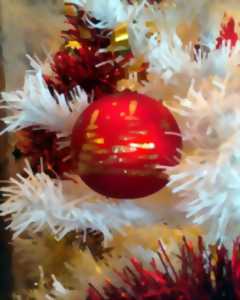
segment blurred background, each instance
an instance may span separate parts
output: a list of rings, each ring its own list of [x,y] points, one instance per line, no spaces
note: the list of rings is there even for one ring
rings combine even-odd
[[[58,48],[61,41],[60,32],[64,27],[63,0],[0,0],[0,91],[21,89],[24,81],[24,74],[26,69],[29,69],[29,63],[26,54],[33,56],[37,56],[43,60],[48,53],[52,53]],[[11,233],[5,230],[6,223],[0,219],[0,300],[6,300],[11,299],[11,292],[14,280],[11,271],[12,260],[11,259]],[[9,177],[10,174],[14,176],[14,165],[11,156],[10,139],[6,136],[0,136],[0,177],[1,183]],[[7,112],[0,111],[1,117]],[[4,126],[0,121],[0,130]]]
[[[0,0],[1,6],[1,16],[2,30],[0,38],[3,51],[3,57],[5,73],[6,89],[16,89],[20,88],[23,82],[24,74],[25,69],[28,67],[28,61],[25,54],[37,55],[44,60],[45,52],[50,52],[57,48],[60,42],[60,32],[63,27],[64,22],[63,11],[63,0]]]

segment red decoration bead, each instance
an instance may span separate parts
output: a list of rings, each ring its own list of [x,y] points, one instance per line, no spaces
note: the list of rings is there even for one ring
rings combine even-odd
[[[73,162],[76,168],[76,172],[80,175],[84,182],[95,191],[108,197],[119,198],[137,198],[149,195],[161,189],[167,182],[167,178],[163,166],[172,166],[176,164],[180,158],[180,154],[178,150],[182,148],[182,141],[179,128],[174,118],[167,108],[163,106],[160,102],[138,93],[126,92],[120,94],[105,96],[94,102],[83,112],[77,121],[72,133],[72,144]]]

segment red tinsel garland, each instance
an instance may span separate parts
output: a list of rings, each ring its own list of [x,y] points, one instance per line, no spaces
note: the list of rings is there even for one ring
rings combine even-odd
[[[30,127],[30,128],[22,130],[17,133],[17,140],[16,147],[13,153],[16,159],[27,157],[29,160],[32,168],[35,173],[41,171],[40,160],[41,159],[43,163],[44,171],[48,174],[53,177],[60,175],[71,170],[71,161],[65,159],[69,154],[69,149],[67,148],[60,150],[58,144],[58,139],[55,133],[45,131]]]
[[[230,258],[226,249],[223,245],[215,245],[209,253],[205,248],[201,237],[199,238],[198,249],[194,250],[192,246],[185,239],[181,248],[179,257],[180,270],[176,271],[161,243],[160,244],[159,258],[163,267],[161,271],[158,267],[154,259],[151,264],[152,270],[148,270],[143,267],[140,261],[134,258],[131,261],[133,268],[126,267],[123,271],[118,273],[122,283],[122,287],[118,287],[107,281],[103,289],[102,295],[94,286],[90,285],[88,293],[87,300],[236,300],[240,299],[240,241],[239,239],[234,243],[232,259]]]
[[[126,53],[113,52],[107,50],[111,43],[111,31],[105,29],[103,30],[93,27],[85,20],[83,12],[79,11],[76,16],[68,16],[67,23],[71,25],[71,29],[63,32],[65,43],[61,50],[54,55],[52,67],[55,74],[52,78],[46,77],[46,80],[50,88],[57,90],[58,92],[68,94],[75,86],[79,85],[90,95],[94,95],[94,99],[106,94],[110,94],[116,91],[116,83],[121,79],[125,77],[125,70],[124,66],[131,56],[130,50]],[[78,47],[74,49],[68,46],[68,42],[71,42],[74,41],[78,42]],[[91,22],[96,22],[97,21],[91,18]],[[118,56],[119,60],[115,60]]]

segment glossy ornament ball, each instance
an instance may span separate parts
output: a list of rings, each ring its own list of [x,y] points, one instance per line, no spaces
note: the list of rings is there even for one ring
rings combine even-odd
[[[179,151],[182,147],[182,140],[179,128],[174,118],[167,108],[163,106],[160,102],[141,94],[129,92],[125,92],[119,94],[103,97],[90,104],[86,110],[81,114],[74,127],[72,134],[72,145],[73,159],[76,173],[78,173],[84,182],[95,191],[108,197],[119,198],[138,198],[146,196],[158,191],[166,185],[167,181],[167,177],[164,171],[164,166],[172,166],[177,164],[180,158],[180,153]]]

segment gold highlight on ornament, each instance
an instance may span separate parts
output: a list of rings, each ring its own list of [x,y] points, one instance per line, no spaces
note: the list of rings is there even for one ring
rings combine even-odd
[[[132,147],[138,149],[153,149],[155,148],[155,144],[153,143],[130,143],[130,147]]]
[[[104,138],[98,138],[93,141],[93,142],[100,145],[104,144]]]
[[[100,112],[99,110],[95,110],[92,114],[90,119],[90,123],[87,129],[90,130],[96,130],[98,126],[97,127],[96,122],[98,118]]]
[[[134,100],[130,102],[129,107],[129,111],[130,115],[134,115],[137,109],[138,103],[136,100]]]
[[[129,153],[136,152],[136,148],[134,147],[129,146],[131,145],[127,146],[129,145],[115,145],[117,146],[113,146],[112,151],[114,154]]]

